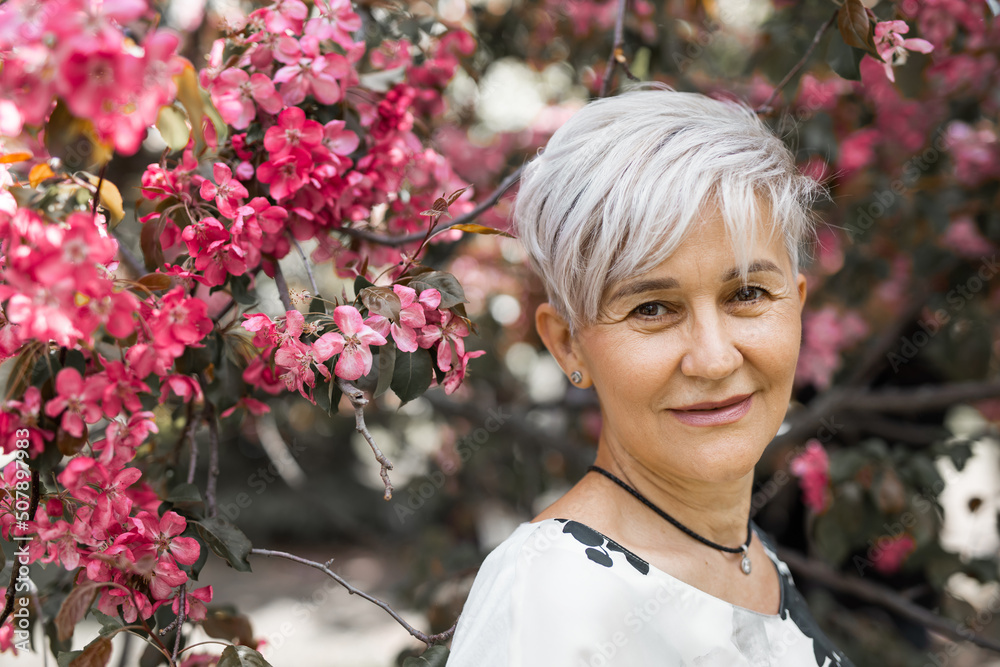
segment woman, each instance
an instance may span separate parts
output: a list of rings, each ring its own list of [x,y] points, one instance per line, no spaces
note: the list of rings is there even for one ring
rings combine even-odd
[[[546,346],[577,387],[594,387],[601,405],[602,425],[595,465],[564,497],[518,529],[484,561],[458,624],[448,667],[532,666],[551,667],[743,665],[804,667],[852,664],[819,630],[768,537],[749,519],[754,466],[782,423],[789,403],[799,349],[806,280],[799,270],[799,248],[813,233],[812,205],[823,188],[797,171],[791,154],[746,105],[660,89],[635,91],[590,103],[555,133],[545,151],[526,167],[514,211],[518,235],[547,290],[548,301],[536,311],[536,326]]]

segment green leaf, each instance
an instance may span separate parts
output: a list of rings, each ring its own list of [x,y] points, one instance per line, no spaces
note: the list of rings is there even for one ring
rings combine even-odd
[[[252,569],[247,559],[252,546],[249,540],[242,531],[226,520],[219,517],[211,517],[195,522],[199,532],[211,550],[224,559],[235,569],[242,572],[248,572]]]
[[[273,667],[263,657],[260,653],[246,646],[228,646],[222,653],[220,659],[217,664],[217,667]]]
[[[101,636],[109,637],[117,633],[123,626],[120,620],[105,614],[96,609],[92,609],[89,615],[101,624],[101,628],[99,632]]]
[[[249,291],[249,278],[245,276],[234,276],[229,279],[230,292],[233,298],[236,302],[242,305],[251,306],[257,303],[257,296]]]
[[[57,667],[68,667],[72,661],[82,654],[83,650],[75,650],[77,651],[63,652],[59,653],[57,659]]]
[[[395,361],[397,350],[391,343],[378,348],[378,381],[372,397],[377,397],[383,394],[390,388],[391,382],[395,374]]]
[[[837,21],[839,32],[845,43],[852,47],[864,50],[879,58],[874,41],[874,24],[868,15],[862,0],[845,0],[837,14]]]
[[[368,308],[370,314],[383,316],[395,323],[399,322],[401,303],[399,296],[395,294],[391,287],[379,287],[371,286],[361,290],[359,297],[366,308]]]
[[[156,123],[156,128],[172,151],[179,151],[184,149],[190,138],[191,132],[186,113],[174,105],[164,105],[159,111]]]
[[[354,284],[354,292],[356,295],[360,295],[361,291],[366,288],[374,286],[374,284],[362,275],[358,275],[355,279]]]
[[[403,667],[445,667],[449,655],[449,651],[444,645],[437,645],[430,648],[420,656],[407,658],[403,663]]]
[[[432,377],[431,356],[422,350],[411,353],[397,353],[390,387],[404,404],[424,394],[430,386]]]
[[[409,285],[419,293],[431,288],[439,290],[441,296],[440,310],[447,309],[459,304],[467,302],[462,286],[452,274],[440,271],[431,271],[415,277]]]
[[[197,486],[193,484],[183,483],[172,488],[167,496],[166,501],[174,504],[193,504],[202,503],[203,499]]]
[[[841,77],[848,80],[860,81],[861,77],[860,70],[860,63],[865,54],[864,50],[854,48],[845,43],[840,33],[834,33],[829,40],[826,55],[826,60],[830,67]]]

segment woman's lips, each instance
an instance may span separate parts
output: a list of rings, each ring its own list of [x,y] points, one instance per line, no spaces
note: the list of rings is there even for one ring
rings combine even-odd
[[[752,405],[753,393],[741,402],[720,408],[709,410],[669,410],[682,423],[693,426],[714,426],[728,424],[738,421],[748,413]]]

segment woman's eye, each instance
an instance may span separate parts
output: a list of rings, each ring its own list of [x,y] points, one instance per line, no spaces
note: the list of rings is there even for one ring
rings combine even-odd
[[[641,316],[653,318],[662,316],[668,314],[668,309],[663,304],[655,302],[650,302],[638,306],[633,312]]]
[[[751,303],[758,300],[768,293],[765,289],[755,286],[742,286],[735,294],[736,299],[745,303]]]

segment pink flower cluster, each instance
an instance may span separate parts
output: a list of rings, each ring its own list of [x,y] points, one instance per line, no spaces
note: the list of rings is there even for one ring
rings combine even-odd
[[[97,328],[102,325],[113,337],[124,338],[134,331],[139,299],[115,285],[111,271],[116,267],[117,242],[106,233],[103,220],[82,212],[70,214],[62,224],[52,224],[30,209],[19,209],[11,216],[0,213],[0,252],[5,260],[0,267],[0,302],[6,302],[0,315],[0,359],[16,353],[29,340],[52,341],[67,347],[89,341]]]
[[[803,493],[803,500],[807,507],[817,514],[823,513],[828,507],[831,501],[828,455],[819,440],[813,438],[808,441],[805,450],[794,458],[789,466],[792,474],[799,478],[799,483]]]
[[[418,54],[407,41],[387,42],[367,55],[367,66],[378,70],[407,66],[407,84],[397,84],[384,94],[359,90],[359,68],[365,65],[366,45],[353,39],[361,21],[347,0],[320,1],[313,17],[300,0],[285,0],[251,12],[235,37],[217,41],[199,78],[225,122],[235,130],[207,186],[190,151],[174,166],[150,165],[143,177],[144,197],[168,201],[167,210],[145,216],[143,223],[157,225],[156,234],[167,255],[178,256],[186,249],[192,264],[168,269],[170,273],[199,272],[197,279],[211,287],[261,266],[272,276],[273,262],[289,253],[293,240],[315,239],[320,243],[312,258],[319,263],[334,258],[342,275],[353,275],[351,268],[368,255],[372,264],[398,263],[401,251],[383,246],[345,242],[336,232],[347,226],[383,224],[389,233],[409,233],[425,228],[429,221],[422,215],[442,193],[465,187],[440,154],[426,147],[413,131],[415,117],[440,115],[445,109],[441,94],[459,66],[459,58],[473,53],[475,42],[466,31],[452,31],[430,42],[430,49]],[[353,111],[366,135],[360,136],[346,127],[346,116],[330,118],[334,104]],[[254,180],[267,186],[268,197],[249,197],[244,184]],[[455,215],[472,208],[467,195],[451,207]],[[179,226],[177,213],[182,205],[191,222]],[[411,61],[420,55],[424,60],[418,66]]]
[[[179,42],[178,36],[166,30],[147,30],[139,45],[132,44],[121,29],[144,17],[152,18],[145,0],[111,0],[100,2],[89,0],[12,0],[0,6],[0,83],[0,135],[17,136],[24,125],[42,127],[58,96],[76,117],[91,121],[99,139],[113,144],[119,153],[132,154],[137,151],[148,127],[156,122],[159,108],[175,99],[176,89],[173,77],[183,69],[185,63],[176,53]]]
[[[243,327],[254,334],[253,343],[264,351],[250,363],[243,375],[244,381],[271,393],[278,393],[282,387],[299,392],[312,403],[317,371],[328,381],[333,381],[333,376],[352,382],[371,372],[373,361],[372,346],[387,345],[390,335],[401,352],[414,352],[421,348],[432,350],[437,368],[445,374],[443,383],[446,393],[451,393],[460,385],[466,374],[468,361],[482,355],[484,351],[466,352],[463,339],[470,333],[463,320],[449,310],[439,310],[442,295],[434,288],[425,289],[418,295],[414,289],[398,284],[392,286],[401,306],[398,322],[377,313],[364,318],[359,310],[350,304],[334,308],[328,331],[316,322],[308,322],[298,310],[287,310],[285,317],[276,321],[261,313],[246,316]],[[332,372],[325,362],[336,357]],[[308,343],[303,337],[314,339]]]
[[[883,64],[885,72],[890,81],[895,81],[893,67],[905,63],[910,50],[922,53],[930,53],[935,47],[927,40],[916,38],[905,39],[901,36],[909,32],[909,25],[904,21],[887,21],[877,23],[875,27],[875,42],[876,50],[883,60]]]
[[[807,313],[804,319],[803,346],[799,356],[796,372],[796,382],[802,384],[812,383],[818,389],[825,389],[830,386],[835,371],[841,366],[841,352],[864,338],[869,331],[867,322],[854,312],[841,313],[833,306],[828,305],[818,311]]]
[[[186,520],[171,511],[158,515],[159,498],[147,484],[140,482],[142,471],[128,465],[140,444],[157,429],[151,411],[134,412],[126,421],[111,420],[104,438],[94,443],[95,456],[76,456],[56,478],[64,491],[40,504],[28,529],[38,537],[28,542],[29,562],[54,563],[70,571],[79,568],[78,585],[86,581],[115,584],[101,588],[98,609],[116,617],[120,606],[122,617],[129,622],[150,617],[159,606],[171,602],[176,607],[179,588],[187,583],[188,575],[178,566],[194,564],[200,555],[199,543],[193,538],[180,536],[186,527]],[[0,497],[0,533],[6,539],[12,538],[14,485],[17,461],[4,468]],[[66,368],[59,375],[60,396],[47,404],[65,407],[69,414],[100,412],[97,396],[88,395],[79,408],[65,405],[67,385],[79,381],[79,373]],[[206,602],[211,601],[211,586],[187,594],[188,613],[193,620],[204,619]]]

